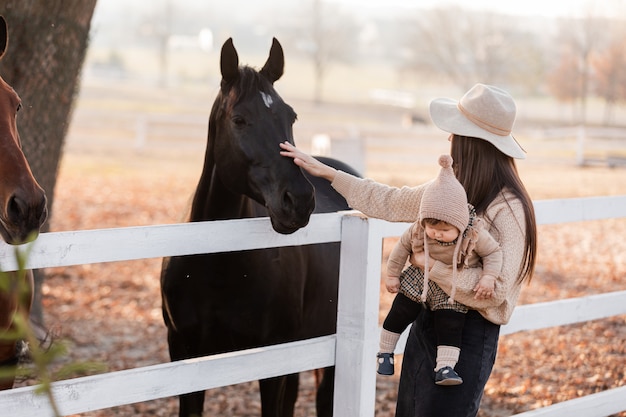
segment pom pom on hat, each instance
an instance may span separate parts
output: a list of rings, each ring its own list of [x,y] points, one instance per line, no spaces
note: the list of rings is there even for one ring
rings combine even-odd
[[[452,167],[452,163],[453,161],[451,156],[446,154],[444,154],[440,156],[438,160],[439,165],[443,168],[450,168]]]

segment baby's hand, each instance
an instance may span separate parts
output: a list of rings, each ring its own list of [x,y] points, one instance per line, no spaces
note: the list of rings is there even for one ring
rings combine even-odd
[[[494,295],[496,278],[492,275],[483,275],[473,290],[475,293],[475,299],[486,299],[490,298]]]
[[[396,293],[399,291],[400,287],[400,282],[399,277],[394,277],[388,276],[385,283],[386,285],[386,289],[391,293]]]

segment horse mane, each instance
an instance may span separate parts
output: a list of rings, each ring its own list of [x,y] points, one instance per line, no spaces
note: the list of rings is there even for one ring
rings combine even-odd
[[[239,76],[233,81],[221,80],[221,93],[228,91],[228,97],[220,96],[231,106],[235,106],[252,95],[262,91],[269,94],[273,88],[271,82],[257,70],[249,66],[241,66],[239,69]],[[217,102],[220,97],[218,96]]]

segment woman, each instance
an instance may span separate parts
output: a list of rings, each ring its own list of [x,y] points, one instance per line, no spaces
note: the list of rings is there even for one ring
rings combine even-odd
[[[517,302],[523,282],[529,282],[533,273],[536,256],[536,225],[532,202],[517,172],[514,158],[525,159],[525,153],[511,134],[516,112],[515,102],[508,93],[494,86],[477,84],[458,101],[442,98],[433,100],[429,107],[432,120],[441,129],[450,133],[451,149],[454,173],[467,192],[468,202],[474,206],[478,215],[485,220],[489,231],[500,244],[503,252],[503,266],[496,282],[495,295],[489,298],[480,296],[472,291],[482,271],[481,268],[466,269],[458,274],[455,299],[473,309],[481,309],[482,315],[475,310],[468,311],[463,334],[462,347],[457,369],[464,377],[464,384],[455,386],[441,386],[433,384],[436,350],[432,314],[427,308],[423,308],[412,326],[405,350],[397,402],[396,417],[476,416],[484,388],[492,369],[496,355],[500,325],[507,323]],[[281,155],[293,158],[296,164],[311,174],[327,179],[337,191],[345,197],[351,207],[369,216],[390,221],[413,222],[417,219],[422,195],[426,185],[398,188],[355,177],[325,165],[289,144],[281,144]],[[429,262],[430,286],[437,285],[449,294],[452,287],[450,266],[439,262]],[[423,281],[424,253],[419,253],[411,258],[411,265],[403,273],[404,283]]]

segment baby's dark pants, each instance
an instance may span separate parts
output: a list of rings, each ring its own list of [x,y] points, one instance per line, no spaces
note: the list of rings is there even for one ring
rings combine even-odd
[[[462,341],[462,333],[466,315],[467,314],[448,309],[439,309],[433,311],[434,329],[436,336],[437,345],[452,346],[460,348]],[[391,332],[398,333],[402,333],[417,317],[423,305],[410,299],[402,293],[398,293],[394,300],[391,308],[383,324],[383,328]]]

